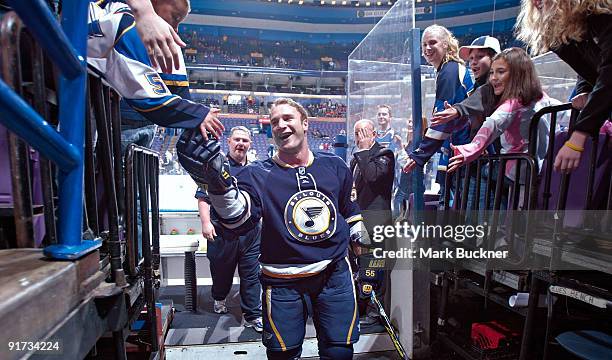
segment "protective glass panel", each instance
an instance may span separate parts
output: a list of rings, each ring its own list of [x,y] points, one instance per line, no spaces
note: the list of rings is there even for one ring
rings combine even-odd
[[[576,84],[577,74],[569,65],[559,58],[556,54],[551,52],[532,58],[541,82],[542,88],[547,95],[562,102],[568,102]],[[561,127],[567,127],[568,124],[561,123]]]
[[[420,64],[421,58],[411,59],[411,30],[414,26],[414,1],[398,1],[368,34],[349,56],[348,65],[347,94],[348,94],[347,125],[349,159],[355,150],[354,133],[353,129],[356,122],[363,119],[368,119],[374,122],[380,137],[384,137],[383,143],[390,141],[389,147],[396,153],[396,158],[400,155],[402,147],[408,144],[412,135],[411,129],[413,120],[412,109],[411,63],[415,61]],[[433,107],[435,92],[435,78],[433,68],[429,66],[421,66],[422,101],[423,115],[428,117]],[[378,117],[378,105],[390,105],[391,111],[390,125],[385,119]],[[434,176],[428,176],[427,172],[433,167],[429,166],[426,169],[426,179],[433,180]],[[426,188],[430,190],[432,182],[425,180]],[[388,127],[392,129],[391,134],[386,133]],[[396,176],[401,175],[397,171]]]

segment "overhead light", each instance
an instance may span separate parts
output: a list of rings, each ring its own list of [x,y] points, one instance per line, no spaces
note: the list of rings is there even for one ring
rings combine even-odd
[[[379,0],[376,4],[378,5],[376,6],[381,6],[382,4],[381,0],[380,2]]]
[[[303,0],[299,0],[298,3],[300,5],[304,4],[303,3]]]
[[[372,4],[368,1],[366,1],[365,4],[366,6],[370,6]]]
[[[321,0],[320,3],[322,5],[326,4],[325,3],[325,0]]]
[[[346,2],[348,1],[344,0],[342,1],[342,5],[346,5],[348,3]]]
[[[332,0],[331,3],[331,5],[336,5],[336,0]]]

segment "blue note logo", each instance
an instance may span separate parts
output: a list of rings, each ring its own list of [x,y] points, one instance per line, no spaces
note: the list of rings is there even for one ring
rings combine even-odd
[[[331,200],[324,194],[316,190],[304,190],[293,195],[288,202],[285,208],[284,218],[287,229],[294,238],[302,242],[311,243],[319,242],[328,239],[335,233],[337,216],[335,207]]]

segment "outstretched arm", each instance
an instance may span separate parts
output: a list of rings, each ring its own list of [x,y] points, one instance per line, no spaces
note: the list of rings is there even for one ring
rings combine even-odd
[[[207,187],[210,202],[221,224],[227,229],[241,234],[253,228],[259,221],[259,211],[251,211],[260,207],[251,205],[260,203],[254,200],[249,193],[238,188],[235,178],[229,174],[229,163],[224,155],[220,151],[220,146],[217,140],[213,139],[205,140],[197,129],[191,129],[183,132],[176,145],[179,162],[201,188]]]

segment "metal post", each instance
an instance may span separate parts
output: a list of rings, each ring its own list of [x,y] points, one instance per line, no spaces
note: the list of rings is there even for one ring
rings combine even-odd
[[[423,131],[422,126],[421,77],[420,61],[421,57],[420,40],[420,29],[414,28],[410,30],[411,40],[410,42],[411,62],[412,106],[413,128],[414,126],[413,135],[412,150],[419,145],[422,140],[422,135]],[[414,212],[415,216],[414,223],[420,223],[418,216],[419,212],[424,209],[424,195],[423,171],[413,171],[412,176],[414,195]]]
[[[85,57],[87,45],[87,10],[90,3],[77,0],[67,0],[63,2],[62,25],[72,51],[60,55],[71,60],[69,55],[76,51],[78,63],[78,71],[71,71],[71,66],[67,66],[60,77],[59,108],[59,116],[61,120],[60,133],[64,139],[74,147],[78,155],[77,165],[69,171],[60,171],[59,178],[59,223],[58,230],[59,244],[45,248],[45,255],[58,259],[76,259],[98,248],[102,244],[101,240],[83,240],[81,225],[83,214],[83,175],[84,171],[83,160],[86,83],[86,62]],[[44,8],[47,13],[47,18],[52,17],[48,8]],[[43,25],[35,23],[32,27],[36,29]],[[35,36],[43,31],[33,31]],[[18,0],[11,3],[19,3]]]

